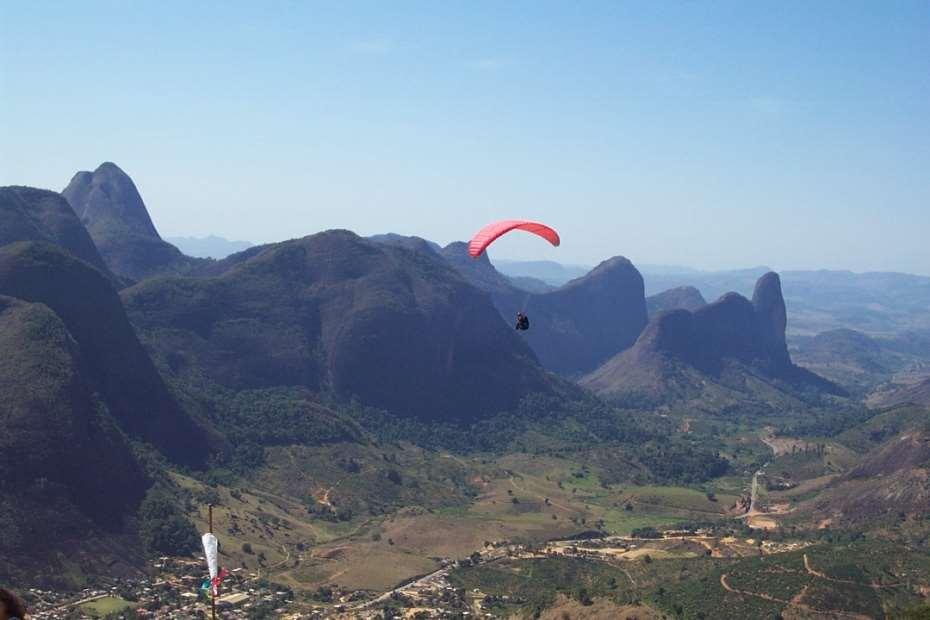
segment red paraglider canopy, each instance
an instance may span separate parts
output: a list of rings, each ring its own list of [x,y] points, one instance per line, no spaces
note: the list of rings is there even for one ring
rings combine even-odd
[[[491,243],[501,236],[513,230],[523,230],[537,235],[544,238],[554,246],[560,246],[560,239],[558,233],[553,229],[545,224],[522,220],[504,220],[489,224],[476,233],[469,243],[469,254],[474,258],[480,256]]]

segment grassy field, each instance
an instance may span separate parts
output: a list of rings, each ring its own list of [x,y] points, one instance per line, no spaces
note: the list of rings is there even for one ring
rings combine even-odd
[[[133,604],[118,597],[105,597],[79,605],[82,612],[94,617],[104,617],[111,614],[115,614],[126,611],[133,608]]]
[[[174,480],[195,497],[211,496],[214,503],[214,529],[221,541],[229,567],[241,567],[303,591],[334,584],[351,589],[383,590],[438,567],[441,559],[466,557],[492,540],[537,543],[595,529],[626,536],[635,528],[668,526],[684,521],[723,519],[737,496],[719,493],[713,502],[703,490],[666,486],[605,485],[597,467],[576,459],[516,453],[500,457],[463,457],[407,446],[384,448],[356,445],[318,447],[273,449],[265,465],[241,488],[213,487],[177,474]],[[201,502],[193,516],[199,530],[206,530],[207,507]]]

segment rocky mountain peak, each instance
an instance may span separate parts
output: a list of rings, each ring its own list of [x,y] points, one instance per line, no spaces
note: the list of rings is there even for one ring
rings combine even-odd
[[[185,256],[175,247],[161,239],[150,217],[146,207],[132,179],[114,163],[105,162],[92,172],[78,172],[62,193],[87,230],[108,268],[114,273],[130,281],[138,281],[155,275],[188,274],[201,266],[206,261]]]
[[[752,302],[760,329],[760,334],[774,363],[780,366],[790,365],[785,336],[787,324],[787,313],[779,275],[773,272],[768,272],[759,279],[755,287]]]
[[[756,312],[769,326],[773,334],[784,340],[784,333],[787,326],[787,317],[785,301],[782,292],[780,276],[774,272],[768,272],[758,280],[754,290],[752,301]]]
[[[566,284],[566,288],[583,283],[589,285],[594,282],[600,282],[607,286],[621,281],[625,284],[631,281],[637,280],[642,284],[642,276],[630,260],[622,256],[615,256],[604,261],[599,264],[587,274]]]
[[[95,229],[117,227],[136,234],[156,239],[160,238],[140,194],[131,178],[113,162],[105,162],[92,172],[82,171],[77,173],[62,193],[86,226],[94,233]]]
[[[632,348],[616,356],[582,381],[585,385],[603,394],[615,394],[646,389],[661,389],[671,364],[689,368],[709,377],[718,378],[725,368],[734,364],[741,365],[769,378],[807,384],[828,390],[836,387],[792,365],[785,341],[786,311],[778,274],[768,272],[758,280],[752,302],[738,293],[727,293],[716,301],[692,312],[682,309],[660,312],[652,318]]]

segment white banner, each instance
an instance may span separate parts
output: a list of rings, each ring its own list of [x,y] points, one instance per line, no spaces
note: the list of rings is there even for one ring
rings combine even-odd
[[[218,542],[216,537],[211,533],[207,533],[202,536],[203,546],[211,580],[217,577],[218,573]]]

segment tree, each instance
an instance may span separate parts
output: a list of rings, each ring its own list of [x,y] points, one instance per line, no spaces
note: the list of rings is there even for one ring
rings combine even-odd
[[[182,512],[174,499],[164,488],[155,486],[148,491],[138,511],[140,536],[146,550],[153,555],[186,555],[199,548],[199,537],[192,523]]]

